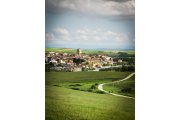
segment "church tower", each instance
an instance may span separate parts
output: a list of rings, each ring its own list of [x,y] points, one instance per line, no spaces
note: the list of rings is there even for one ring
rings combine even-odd
[[[80,58],[81,57],[82,51],[79,47],[77,50],[77,54]]]

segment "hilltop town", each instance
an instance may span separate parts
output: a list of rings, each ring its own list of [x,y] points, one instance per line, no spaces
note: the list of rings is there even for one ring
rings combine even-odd
[[[51,52],[46,52],[45,55],[45,59],[46,71],[61,71],[70,72],[87,71],[93,71],[108,70],[108,68],[118,68],[122,67],[122,65],[128,66],[131,64],[125,61],[124,62],[122,58],[113,57],[115,58],[106,55],[94,54],[84,54],[81,49],[77,49],[76,53],[69,53]]]

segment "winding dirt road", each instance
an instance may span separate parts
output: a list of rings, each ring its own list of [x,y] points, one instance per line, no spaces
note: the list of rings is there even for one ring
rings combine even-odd
[[[126,98],[135,99],[135,98],[127,96],[117,94],[113,93],[109,93],[108,91],[103,90],[103,85],[111,83],[121,82],[126,80],[133,76],[135,73],[131,73],[131,74],[126,77],[126,78],[112,82],[104,83],[98,85],[98,88],[99,90],[112,95]]]

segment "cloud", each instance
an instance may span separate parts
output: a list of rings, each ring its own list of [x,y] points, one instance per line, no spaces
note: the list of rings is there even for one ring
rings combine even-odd
[[[117,17],[130,18],[134,18],[135,10],[135,1],[133,0],[46,0],[46,12],[60,13],[67,12],[72,12],[81,13],[86,15],[90,15],[107,17],[112,16]]]
[[[68,40],[70,40],[70,34],[68,30],[63,28],[57,28],[53,30],[53,32],[55,35],[57,39]]]
[[[70,34],[68,30],[63,28],[57,28],[55,29],[51,32],[46,33],[45,35],[45,39],[47,42],[50,41],[63,41],[70,40]]]
[[[108,30],[109,31],[98,29],[94,29],[94,30],[86,28],[79,29],[71,33],[66,29],[64,28],[57,28],[53,30],[50,32],[46,33],[46,37],[45,37],[47,42],[53,42],[57,41],[66,42],[90,42],[88,43],[95,42],[113,42],[117,43],[122,42],[120,43],[125,43],[130,41],[130,38],[128,34],[119,32],[115,32]]]
[[[45,36],[46,41],[53,41],[55,38],[54,34],[52,33],[46,33]]]
[[[131,37],[134,36],[129,33],[117,32],[109,30],[103,30],[99,28],[95,29],[91,29],[85,28],[78,29],[74,31],[68,31],[68,29],[64,28],[57,28],[55,29],[54,29],[50,32],[46,33],[46,45],[54,46],[58,47],[59,46],[80,47],[102,47],[102,46],[107,47],[119,47],[123,48],[125,46],[129,46],[134,44],[134,38]]]
[[[58,28],[54,29],[54,31],[55,33],[68,36],[69,35],[69,31],[67,29],[61,28]]]
[[[110,31],[101,30],[101,29],[92,30],[85,28],[84,29],[80,29],[76,31],[76,37],[74,37],[78,40],[87,41],[87,40],[92,41],[100,41],[105,42],[109,41],[116,42],[127,42],[131,39],[129,39],[129,35],[128,34],[116,32]]]

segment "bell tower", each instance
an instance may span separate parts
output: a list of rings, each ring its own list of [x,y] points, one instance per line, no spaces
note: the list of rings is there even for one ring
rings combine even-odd
[[[79,47],[77,50],[77,54],[80,58],[81,57],[82,51]]]

